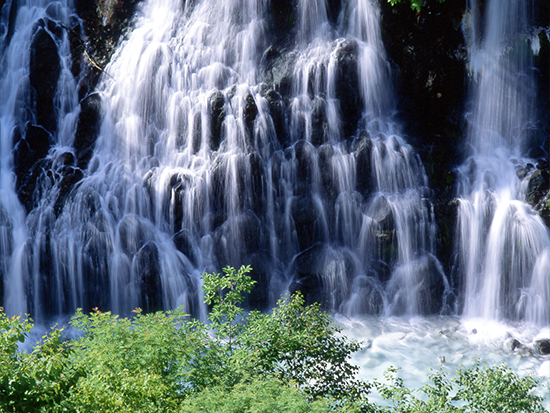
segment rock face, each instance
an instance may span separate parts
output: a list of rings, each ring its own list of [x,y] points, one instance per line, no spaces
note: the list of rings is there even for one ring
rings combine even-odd
[[[97,92],[89,95],[80,102],[80,111],[74,143],[77,166],[82,169],[86,168],[92,155],[96,140],[99,134],[101,117],[101,97]]]
[[[32,93],[37,124],[42,126],[49,131],[55,131],[56,127],[56,111],[53,102],[61,69],[57,47],[56,43],[45,27],[48,26],[49,30],[57,31],[61,28],[51,21],[48,20],[40,22],[33,37],[30,54],[30,72],[29,76],[31,85],[34,93]]]
[[[81,98],[93,91],[103,70],[110,60],[122,35],[126,32],[134,15],[137,6],[141,0],[77,0],[75,3],[77,13],[82,18],[85,33],[88,43],[86,60],[88,61],[89,69],[88,76],[83,80],[82,87]]]
[[[14,147],[13,158],[19,199],[29,213],[36,207],[44,188],[58,187],[52,213],[59,216],[72,192],[84,177],[99,135],[102,116],[102,97],[94,92],[99,79],[134,17],[139,0],[75,0],[75,7],[82,24],[76,18],[69,29],[48,18],[41,19],[35,26],[30,53],[30,89],[21,110],[22,125],[13,132]],[[467,0],[425,0],[420,12],[413,11],[406,0],[393,8],[386,0],[380,0],[383,38],[396,91],[398,115],[410,142],[420,156],[428,174],[439,234],[437,256],[451,275],[453,243],[457,211],[454,169],[463,162],[465,101],[467,97],[466,50],[461,24]],[[347,288],[361,290],[366,298],[358,311],[379,313],[384,305],[380,286],[366,275],[355,280],[340,279],[342,292],[332,287],[333,279],[325,273],[325,266],[336,261],[345,269],[354,265],[349,257],[341,256],[319,241],[321,207],[310,189],[317,178],[323,196],[332,203],[338,194],[330,169],[335,156],[335,147],[327,142],[329,107],[325,93],[311,93],[311,140],[295,139],[287,129],[293,77],[298,57],[294,50],[298,0],[269,0],[271,44],[263,53],[259,69],[262,79],[258,94],[267,102],[264,109],[251,93],[245,96],[244,122],[246,138],[252,148],[252,132],[262,110],[269,110],[280,150],[270,161],[269,170],[275,183],[283,173],[276,157],[295,160],[296,187],[288,205],[288,217],[294,225],[299,254],[289,258],[297,276],[289,290],[302,290],[308,302],[333,300],[328,305],[340,304]],[[213,168],[209,198],[216,207],[212,214],[212,235],[220,262],[253,264],[260,292],[247,300],[250,305],[264,307],[269,301],[269,263],[273,262],[262,214],[266,207],[262,194],[268,167],[260,154],[251,149],[236,167],[239,189],[251,188],[253,203],[244,205],[244,197],[236,201],[245,213],[229,222],[224,191],[229,167],[221,162]],[[357,70],[358,44],[352,37],[334,41],[336,87],[335,94],[342,116],[342,144],[352,148],[358,197],[372,197],[371,154],[374,137],[356,130],[362,108]],[[136,240],[135,244],[121,243],[125,253],[132,256],[141,293],[139,300],[150,311],[162,308],[160,265],[161,246],[153,241],[148,229],[128,216],[118,226],[120,238]],[[50,154],[57,133],[55,97],[62,68],[58,50],[59,38],[69,35],[72,57],[71,71],[79,83],[80,112],[76,121],[73,147],[55,155]],[[102,223],[94,214],[100,203],[90,205],[90,238],[83,255],[89,306],[105,306],[110,285],[104,271],[109,265],[105,260],[113,249]],[[550,80],[548,28],[550,5],[547,0],[535,0],[535,13],[540,49],[535,58],[540,92],[537,104],[544,122],[538,128],[549,137]],[[548,141],[535,157],[539,161],[528,170],[517,171],[522,178],[530,181],[528,199],[550,227],[550,174]],[[388,265],[398,246],[394,232],[395,220],[391,208],[381,199],[372,217],[380,226],[372,235],[377,238],[382,261],[376,269],[380,283],[388,283],[392,269]],[[222,147],[224,121],[231,115],[226,91],[214,90],[208,97],[209,146],[213,152]],[[431,298],[444,294],[440,273],[434,262],[425,262],[426,272],[432,275],[421,287],[426,296],[423,306],[433,313],[440,312],[441,302]],[[173,195],[175,228],[181,228],[185,206],[182,201],[189,186],[185,177],[174,176],[169,185]],[[175,246],[195,267],[201,258],[191,233],[184,229],[172,235]],[[330,21],[336,27],[343,0],[327,0]],[[5,42],[13,35],[17,1],[12,0]],[[202,118],[197,116],[193,150],[200,150]],[[232,225],[242,228],[237,245],[227,246],[234,239]],[[329,298],[322,292],[335,291]],[[0,0],[0,9],[8,3]],[[46,282],[43,294],[49,294]]]
[[[441,3],[435,0],[427,0],[419,12],[413,11],[407,1],[393,7],[381,0],[383,37],[388,57],[393,63],[400,116],[406,125],[410,140],[420,154],[434,192],[434,203],[436,218],[440,234],[440,241],[437,252],[441,262],[446,265],[446,272],[450,274],[456,213],[456,209],[452,201],[456,194],[454,186],[454,170],[463,160],[464,136],[465,132],[463,117],[466,94],[466,47],[461,25],[466,5],[465,1],[448,1]]]
[[[550,339],[541,339],[535,341],[535,346],[542,355],[549,355],[550,353]]]

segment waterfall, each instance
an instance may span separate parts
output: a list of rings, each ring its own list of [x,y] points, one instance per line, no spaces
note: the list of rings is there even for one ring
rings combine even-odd
[[[45,304],[38,302],[42,282],[41,275],[33,270],[33,261],[40,261],[40,252],[35,250],[36,240],[45,235],[41,228],[27,226],[32,217],[27,216],[14,188],[24,188],[32,179],[37,169],[29,170],[25,181],[16,181],[11,169],[31,168],[33,158],[46,153],[50,144],[56,144],[58,149],[71,143],[78,105],[76,93],[76,83],[71,73],[68,58],[70,46],[67,33],[61,27],[72,27],[71,16],[72,2],[14,1],[5,4],[1,10],[3,23],[0,34],[1,70],[0,93],[3,97],[0,108],[0,273],[3,277],[4,305],[8,313],[21,313]],[[44,50],[58,49],[58,60],[42,61]],[[51,162],[60,167],[59,155],[52,151],[45,162]],[[52,100],[53,113],[48,113],[48,99]],[[33,285],[33,291],[29,294],[29,285]]]
[[[78,100],[77,86],[80,74],[70,70],[66,31],[50,32],[50,26],[68,27],[75,22],[70,2],[52,2],[47,9],[20,5],[14,37],[4,36],[2,88],[12,107],[2,106],[2,237],[0,241],[6,305],[11,313],[30,311],[39,318],[95,307],[127,315],[137,305],[148,311],[184,305],[187,311],[204,318],[199,274],[229,265],[252,264],[258,285],[248,305],[259,307],[272,306],[283,292],[301,290],[309,301],[320,301],[324,306],[350,314],[416,315],[446,312],[445,295],[451,290],[435,252],[436,227],[426,174],[419,157],[407,142],[393,113],[395,107],[392,76],[381,39],[379,6],[374,0],[348,0],[336,9],[323,0],[299,0],[288,31],[275,27],[270,4],[260,0],[195,1],[147,0],[140,4],[136,21],[106,68],[95,93]],[[28,87],[29,61],[11,61],[9,50],[28,50],[39,20],[52,22],[45,30],[55,42],[60,68],[54,97],[55,125],[27,117],[13,118],[22,105],[15,101],[31,92],[11,90],[17,84]],[[13,129],[29,130],[28,121],[47,131],[49,143],[31,200],[23,203],[10,171],[14,166]],[[100,120],[93,155],[79,148],[81,114],[92,106]],[[74,178],[67,187],[68,168]]]
[[[550,323],[550,314],[546,303],[550,302],[550,289],[543,268],[546,268],[550,244],[548,230],[540,218],[525,201],[526,181],[518,172],[537,162],[526,155],[534,135],[534,108],[535,86],[532,74],[531,49],[528,41],[529,1],[508,0],[486,2],[485,24],[480,24],[477,4],[472,3],[469,30],[470,63],[472,83],[472,108],[468,116],[468,137],[473,153],[459,169],[459,185],[458,254],[464,301],[463,311],[466,316],[493,319],[525,319],[540,325]],[[486,28],[482,34],[478,33],[479,26]]]

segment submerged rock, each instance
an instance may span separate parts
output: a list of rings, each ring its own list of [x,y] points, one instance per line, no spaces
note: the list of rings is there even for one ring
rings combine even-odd
[[[535,346],[539,353],[543,355],[549,355],[550,353],[550,339],[540,339],[535,341]]]

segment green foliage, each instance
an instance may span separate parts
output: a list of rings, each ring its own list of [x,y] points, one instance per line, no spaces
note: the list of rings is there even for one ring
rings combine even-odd
[[[411,8],[414,10],[419,11],[423,5],[424,1],[425,0],[409,0],[411,5]],[[393,6],[402,2],[402,0],[386,0]],[[442,3],[446,0],[438,0],[439,3]]]
[[[332,321],[329,315],[322,311],[317,303],[305,307],[303,297],[299,292],[291,297],[279,300],[276,307],[270,315],[255,311],[250,314],[247,327],[243,336],[243,344],[254,356],[254,367],[265,374],[272,374],[286,382],[294,382],[312,397],[329,397],[337,399],[365,400],[370,386],[355,378],[359,368],[349,362],[352,354],[361,348],[360,343],[352,341],[341,335],[341,328]]]
[[[393,402],[393,407],[380,408],[378,412],[423,413],[473,413],[477,412],[492,413],[542,413],[546,412],[542,404],[542,399],[530,392],[537,386],[537,382],[532,376],[520,376],[503,365],[491,367],[482,366],[478,363],[473,368],[459,369],[456,376],[453,380],[449,379],[444,371],[440,370],[429,376],[432,384],[427,384],[420,389],[421,397],[417,398],[412,394],[415,392],[405,387],[402,379],[397,377],[397,368],[389,369],[385,376],[391,385],[375,383],[377,389],[384,399]]]
[[[234,413],[323,413],[333,411],[326,399],[313,402],[309,402],[304,394],[280,381],[254,379],[254,380],[237,384],[230,390],[220,386],[209,388],[187,399],[182,406],[181,413],[215,412]]]
[[[217,365],[224,364],[226,374],[238,379],[231,384],[236,384],[241,378],[249,376],[275,377],[285,383],[294,383],[309,395],[312,400],[321,397],[329,397],[338,400],[366,401],[369,388],[367,384],[355,378],[359,368],[349,363],[352,354],[360,349],[360,344],[338,334],[342,331],[317,304],[305,306],[303,297],[299,292],[288,298],[279,300],[272,314],[264,314],[253,310],[247,317],[243,317],[243,310],[237,305],[243,301],[242,292],[250,292],[254,282],[247,274],[252,268],[243,266],[236,272],[231,266],[224,269],[224,275],[214,274],[203,274],[205,297],[205,302],[213,305],[209,318],[217,332],[216,343],[226,340],[229,352],[216,351],[216,355],[225,354],[225,359],[219,359]],[[240,321],[240,325],[234,325],[235,321]]]
[[[80,373],[71,363],[72,352],[69,346],[61,340],[62,329],[53,328],[51,332],[43,337],[41,344],[37,344],[30,354],[18,351],[18,343],[23,342],[28,336],[33,325],[30,319],[23,319],[19,316],[8,317],[0,307],[0,411],[9,412],[28,412],[52,411],[63,402],[68,391],[78,380]]]
[[[206,335],[201,324],[188,319],[181,309],[168,312],[160,312],[144,315],[138,309],[133,319],[121,318],[108,312],[104,313],[96,311],[89,315],[85,315],[79,310],[71,321],[71,325],[83,332],[84,336],[72,344],[75,352],[75,364],[85,373],[72,390],[68,404],[78,411],[127,412],[142,411],[171,412],[178,406],[184,393],[181,388],[181,365],[185,365],[200,352]]]
[[[231,351],[233,335],[240,333],[241,326],[235,323],[241,321],[244,311],[238,304],[241,304],[244,300],[243,292],[250,293],[255,283],[247,274],[253,269],[249,266],[242,266],[236,273],[234,268],[228,267],[223,268],[224,275],[206,273],[202,274],[203,280],[204,302],[212,307],[208,317],[214,327],[217,331],[216,337],[218,341],[222,340],[226,340]]]
[[[143,315],[139,309],[132,318],[121,318],[108,312],[76,313],[69,324],[83,334],[77,340],[63,340],[62,329],[53,328],[30,353],[18,351],[18,344],[28,338],[32,323],[30,319],[6,316],[0,308],[0,412],[223,412],[227,413],[326,412],[474,413],[543,413],[541,399],[530,392],[538,384],[531,376],[521,377],[503,366],[460,369],[451,381],[443,371],[436,371],[430,377],[431,382],[417,392],[406,388],[394,368],[386,374],[389,384],[375,383],[377,390],[393,406],[385,407],[368,404],[367,395],[372,386],[357,379],[358,367],[350,364],[351,354],[360,349],[360,344],[341,335],[341,330],[317,304],[306,306],[300,293],[280,300],[270,315],[254,311],[246,314],[242,308],[243,294],[251,291],[254,283],[248,275],[251,267],[241,267],[238,271],[228,266],[220,274],[203,274],[205,302],[212,306],[208,324],[190,318],[180,309]]]

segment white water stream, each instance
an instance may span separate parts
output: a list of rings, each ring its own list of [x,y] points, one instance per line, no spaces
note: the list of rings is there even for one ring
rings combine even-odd
[[[36,21],[43,16],[64,24],[72,11],[72,2],[21,2],[13,37],[2,49],[0,92],[9,98],[1,102],[0,197],[0,261],[4,282],[4,305],[9,313],[31,312],[39,318],[97,306],[125,315],[138,305],[150,310],[183,306],[198,317],[206,317],[200,291],[200,272],[251,263],[259,272],[264,306],[270,306],[286,290],[301,287],[327,306],[353,318],[346,331],[372,345],[356,356],[364,377],[379,377],[390,364],[402,367],[412,387],[445,355],[445,368],[472,364],[477,356],[492,362],[503,360],[518,371],[544,375],[549,359],[503,349],[508,334],[528,346],[547,334],[550,322],[549,239],[543,223],[525,203],[514,167],[528,163],[521,145],[529,131],[533,85],[525,72],[530,48],[520,42],[525,25],[522,1],[488,1],[486,38],[472,31],[471,65],[474,78],[469,138],[474,152],[461,169],[459,255],[464,319],[442,318],[428,315],[453,312],[445,300],[451,289],[435,253],[436,229],[425,168],[393,117],[394,99],[389,68],[380,35],[378,3],[372,0],[346,0],[338,17],[331,20],[325,0],[297,0],[295,29],[288,32],[282,59],[266,69],[273,29],[268,3],[262,0],[147,0],[142,3],[134,27],[115,54],[98,88],[103,104],[101,131],[90,163],[57,216],[53,211],[58,186],[44,187],[36,207],[27,215],[17,198],[12,170],[13,129],[33,119],[17,119],[20,94],[28,96],[28,50]],[[75,81],[68,73],[66,36],[57,43],[63,73],[56,92],[57,124],[49,159],[72,145],[78,108]],[[272,85],[264,69],[281,82]],[[547,378],[542,392],[549,401]],[[503,323],[502,319],[520,320],[517,324]],[[355,97],[354,105],[344,106]]]

